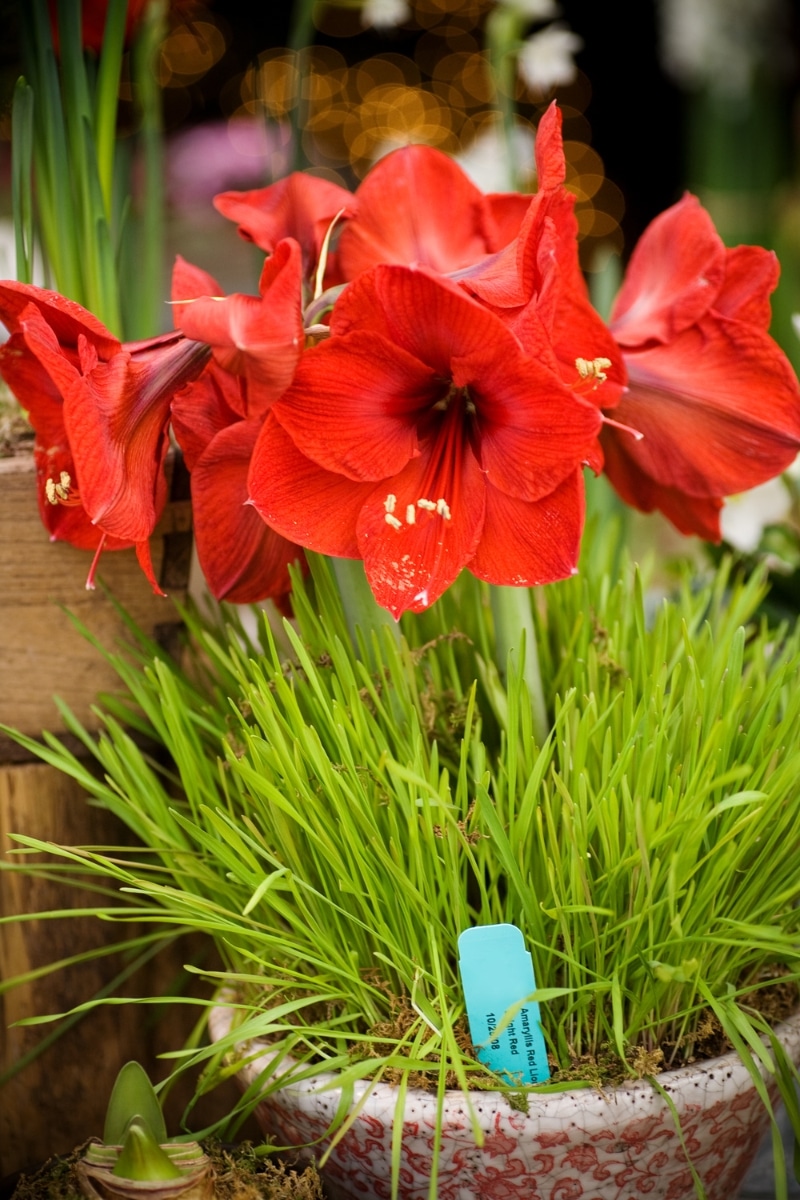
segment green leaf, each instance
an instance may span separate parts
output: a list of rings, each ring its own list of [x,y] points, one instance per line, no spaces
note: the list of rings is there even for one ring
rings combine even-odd
[[[139,1063],[132,1060],[125,1064],[119,1071],[110,1097],[105,1120],[103,1139],[106,1145],[121,1145],[132,1118],[139,1117],[143,1119],[159,1145],[167,1141],[167,1132],[161,1107],[155,1090],[147,1074]]]
[[[114,1176],[136,1181],[162,1182],[182,1178],[182,1173],[162,1148],[145,1120],[137,1116],[131,1120],[122,1143],[122,1148],[112,1172]]]

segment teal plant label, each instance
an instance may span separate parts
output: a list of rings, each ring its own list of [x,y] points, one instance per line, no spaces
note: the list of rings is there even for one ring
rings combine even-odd
[[[539,1003],[526,1000],[536,989],[531,954],[526,950],[521,930],[511,923],[472,927],[461,933],[458,940],[460,973],[465,996],[471,1038],[479,1060],[496,1073],[508,1076],[510,1081],[525,1085],[545,1082],[550,1074],[540,1020]]]

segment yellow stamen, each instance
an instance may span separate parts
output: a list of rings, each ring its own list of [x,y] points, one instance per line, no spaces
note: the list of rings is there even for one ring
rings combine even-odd
[[[612,366],[611,360],[603,357],[597,357],[592,360],[588,360],[583,358],[576,358],[575,365],[581,380],[595,380],[598,384],[606,381],[607,377],[606,370]]]
[[[61,471],[58,483],[50,476],[45,483],[45,493],[47,501],[52,505],[76,503],[75,499],[70,497],[71,487],[71,478],[68,472]]]

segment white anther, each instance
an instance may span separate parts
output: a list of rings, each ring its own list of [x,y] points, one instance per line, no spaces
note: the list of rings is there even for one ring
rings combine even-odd
[[[402,522],[392,515],[391,513],[387,512],[385,515],[385,522],[394,528],[398,530],[402,528]]]
[[[387,514],[392,514],[395,510],[397,500],[396,495],[389,493],[384,502],[384,507]]]
[[[438,509],[436,503],[428,499],[420,498],[417,502],[417,507],[426,511],[434,512]]]
[[[410,525],[416,524],[415,523],[416,516],[414,504],[409,504],[406,509],[406,523]]]
[[[451,513],[447,502],[441,497],[436,503],[436,512],[446,520],[451,520]]]

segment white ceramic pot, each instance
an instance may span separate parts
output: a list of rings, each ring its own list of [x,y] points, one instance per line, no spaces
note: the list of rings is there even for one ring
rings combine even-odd
[[[680,1119],[681,1137],[665,1099],[645,1081],[609,1089],[604,1094],[588,1089],[528,1096],[528,1113],[514,1110],[500,1092],[474,1092],[471,1096],[484,1137],[483,1147],[476,1147],[464,1097],[458,1090],[445,1099],[437,1192],[438,1200],[692,1200],[697,1195],[680,1136],[710,1200],[732,1200],[768,1127],[768,1114],[739,1055],[733,1054],[661,1074],[658,1081],[671,1098]],[[397,1090],[388,1084],[356,1084],[354,1103],[370,1092],[355,1123],[334,1148],[321,1171],[329,1200],[388,1200],[391,1196],[391,1142]],[[277,1145],[315,1147],[307,1153],[319,1158],[329,1143],[325,1135],[339,1103],[339,1089],[318,1090],[336,1080],[332,1074],[321,1074],[313,1079],[290,1085],[265,1097],[255,1113],[262,1128]],[[427,1200],[436,1120],[436,1095],[409,1089],[404,1112],[399,1200]],[[776,1032],[794,1060],[800,1062],[800,1017],[799,1013]],[[240,1084],[247,1088],[270,1066],[270,1049],[268,1045],[241,1073]],[[230,1030],[233,1010],[217,1006],[210,1016],[211,1037],[217,1040]],[[258,1050],[258,1043],[249,1044],[248,1053]]]

